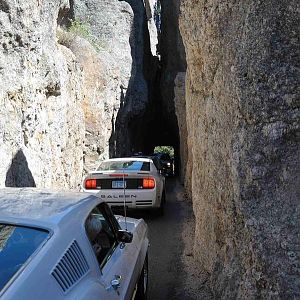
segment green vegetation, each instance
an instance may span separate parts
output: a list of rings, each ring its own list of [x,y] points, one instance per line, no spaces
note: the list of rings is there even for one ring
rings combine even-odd
[[[97,51],[98,51],[105,48],[105,44],[98,39],[97,37],[92,34],[90,28],[89,24],[81,22],[77,20],[73,20],[71,23],[71,25],[68,29],[69,32],[76,35],[81,37],[85,39],[90,42]]]
[[[89,27],[88,25],[80,22],[81,21],[74,20],[70,22],[72,23],[68,29],[69,32],[74,33],[74,34],[82,37],[88,40],[91,36],[90,32]]]
[[[88,23],[84,23],[80,21],[76,20],[72,20],[69,27],[66,29],[61,28],[59,29],[57,34],[59,43],[68,47],[69,47],[72,42],[76,36],[78,36],[86,40],[98,51],[105,48],[105,44],[99,40],[96,36],[91,33],[91,31],[90,27]]]
[[[154,153],[163,153],[170,154],[168,155],[172,158],[174,158],[174,148],[171,146],[156,146],[154,150]]]

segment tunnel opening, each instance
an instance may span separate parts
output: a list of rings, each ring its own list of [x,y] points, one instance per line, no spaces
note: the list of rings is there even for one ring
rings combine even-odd
[[[146,155],[152,154],[158,151],[164,152],[166,149],[170,149],[170,151],[174,164],[175,175],[178,175],[180,171],[180,159],[179,138],[178,127],[173,127],[169,119],[166,119],[162,110],[159,104],[157,107],[153,106],[149,108],[147,112],[143,118],[137,119],[132,120],[129,124],[129,132],[131,143],[131,154],[138,153],[140,152]]]
[[[173,114],[166,111],[164,107],[164,102],[161,95],[160,86],[161,68],[158,68],[155,81],[154,81],[150,90],[150,99],[149,104],[145,113],[142,117],[133,119],[129,124],[129,133],[131,144],[131,154],[141,152],[147,155],[154,153],[158,146],[164,146],[172,149],[172,153],[174,164],[175,175],[179,175],[180,171],[180,159],[179,136],[179,129],[177,123],[177,119],[175,114],[175,110],[173,110]]]
[[[128,124],[129,132],[129,138],[131,142],[131,154],[139,152],[146,154],[150,154],[155,152],[155,147],[162,145],[173,148],[173,156],[175,175],[180,175],[180,142],[178,122],[175,110],[174,95],[174,78],[167,81],[168,74],[176,76],[178,69],[185,69],[185,57],[178,62],[179,66],[176,65],[174,70],[170,74],[170,64],[173,64],[173,60],[174,56],[169,56],[165,48],[171,46],[165,41],[166,32],[169,32],[171,29],[168,22],[163,17],[166,9],[170,9],[157,0],[154,6],[154,20],[157,32],[158,43],[156,46],[156,56],[152,56],[150,52],[146,50],[151,48],[151,43],[150,39],[149,28],[144,31],[145,37],[144,70],[144,74],[148,87],[148,97],[149,101],[145,112],[142,117],[132,119]],[[172,40],[174,43],[176,38]]]
[[[166,145],[159,145],[154,148],[154,154],[158,153],[162,153],[166,154],[172,159],[174,159],[174,147]]]
[[[162,80],[165,73],[165,68],[167,57],[160,57],[161,33],[163,32],[162,7],[160,0],[155,3],[154,10],[151,14],[150,3],[144,1],[145,8],[142,33],[144,42],[142,58],[142,73],[147,85],[147,101],[145,108],[132,110],[132,107],[139,103],[130,100],[134,93],[138,98],[138,88],[139,82],[136,82],[136,76],[132,76],[132,85],[129,86],[124,97],[124,104],[120,109],[117,114],[110,142],[110,157],[130,156],[136,153],[150,154],[154,152],[155,147],[159,145],[166,145],[174,148],[174,164],[177,175],[180,171],[179,129],[175,112],[174,99],[174,92],[163,93],[165,86],[162,85]],[[157,33],[157,40],[156,51],[153,51],[153,34],[149,25],[149,20],[153,17]],[[134,10],[136,8],[131,1],[127,0]]]

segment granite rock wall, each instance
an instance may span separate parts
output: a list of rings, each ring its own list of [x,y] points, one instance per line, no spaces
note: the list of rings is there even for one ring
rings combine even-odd
[[[120,109],[124,104],[124,100],[132,74],[134,73],[133,60],[131,51],[130,38],[133,34],[133,24],[134,14],[129,4],[123,1],[111,1],[77,0],[72,3],[71,9],[67,12],[67,16],[63,19],[59,31],[59,42],[69,48],[75,56],[83,70],[84,76],[85,96],[83,100],[83,108],[85,119],[85,132],[84,165],[86,172],[95,169],[101,160],[106,159],[115,154],[110,148],[114,148],[115,141],[110,142],[115,133],[116,118]]]
[[[130,126],[137,118],[141,118],[145,112],[148,102],[148,88],[144,73],[145,66],[147,62],[146,55],[152,56],[151,48],[155,49],[155,33],[152,29],[152,39],[150,44],[150,29],[153,24],[152,12],[152,3],[140,1],[94,0],[74,0],[67,16],[71,23],[65,18],[62,21],[62,27],[61,42],[71,49],[82,66],[85,76],[86,96],[83,103],[84,107],[86,129],[84,154],[85,171],[96,168],[99,160],[131,154],[132,134]],[[146,7],[150,7],[150,11],[146,14]]]
[[[0,155],[1,159],[0,176],[0,186],[29,186],[64,187],[76,188],[81,180],[83,162],[82,148],[84,140],[84,121],[82,107],[83,92],[82,73],[75,57],[70,50],[56,43],[56,28],[59,11],[68,8],[68,3],[57,1],[22,1],[2,0],[0,4],[0,126]]]
[[[0,186],[28,186],[78,188],[82,180],[82,175],[96,167],[100,160],[114,156],[123,155],[131,151],[132,134],[130,130],[131,123],[137,118],[142,118],[148,102],[148,89],[144,74],[146,55],[152,57],[151,49],[155,49],[155,32],[149,33],[150,26],[153,30],[153,2],[149,2],[150,12],[147,16],[144,2],[131,1],[103,0],[99,1],[89,0],[34,1],[18,2],[10,0],[1,0],[0,5],[0,154],[2,163],[0,167]]]
[[[300,64],[300,1],[247,1],[183,0],[181,8],[180,28],[185,47],[187,62],[186,89],[186,115],[188,136],[192,155],[192,192],[194,211],[196,218],[196,235],[194,249],[194,255],[211,274],[213,290],[216,298],[229,299],[294,299],[300,297],[299,267],[300,259],[299,229],[300,225],[300,130]]]

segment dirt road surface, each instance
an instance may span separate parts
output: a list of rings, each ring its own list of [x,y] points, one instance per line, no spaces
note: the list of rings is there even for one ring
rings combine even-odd
[[[212,299],[211,294],[207,287],[207,276],[195,261],[192,252],[195,222],[192,210],[192,205],[190,201],[186,199],[183,188],[177,180],[172,178],[167,180],[167,200],[164,216],[155,216],[155,214],[147,212],[139,212],[131,213],[130,216],[137,218],[144,218],[148,225],[149,229],[150,248],[149,249],[149,282],[148,299],[151,300],[180,300]]]

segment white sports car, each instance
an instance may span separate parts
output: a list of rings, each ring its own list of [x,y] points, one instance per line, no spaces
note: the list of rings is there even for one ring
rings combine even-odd
[[[37,299],[50,300],[73,299],[80,300],[94,300],[146,299],[148,280],[147,253],[149,242],[147,236],[147,226],[144,221],[128,218],[126,224],[124,217],[115,217],[106,203],[94,195],[82,193],[62,192],[54,192],[29,188],[0,189],[0,300],[32,300]]]
[[[98,194],[99,197],[108,203],[111,207],[123,207],[125,201],[126,208],[139,209],[147,209],[151,208],[155,209],[161,214],[163,214],[163,207],[166,200],[165,178],[155,165],[152,159],[148,158],[130,157],[124,158],[109,159],[102,162],[100,164],[96,171],[90,172],[83,181],[83,191]]]

